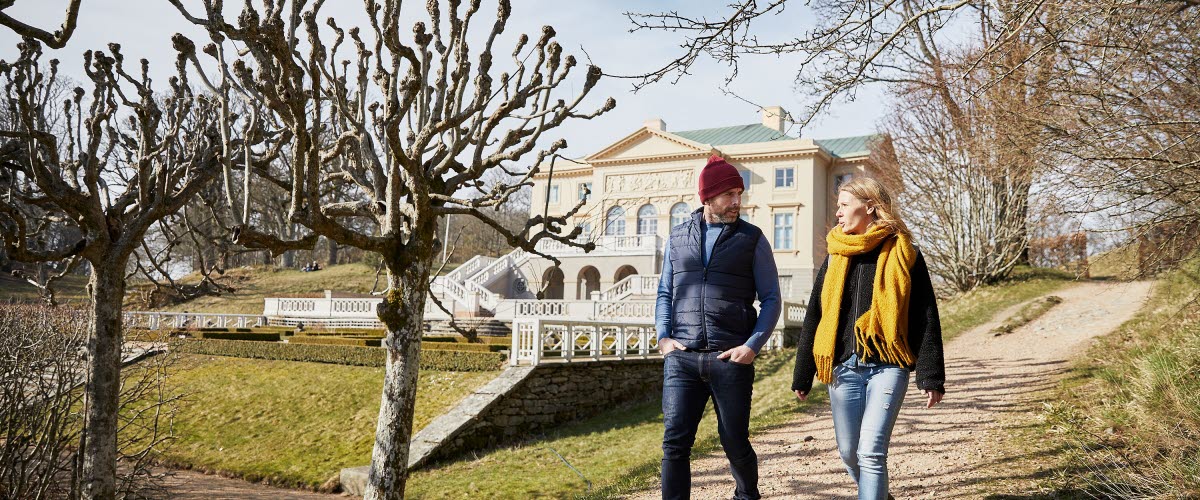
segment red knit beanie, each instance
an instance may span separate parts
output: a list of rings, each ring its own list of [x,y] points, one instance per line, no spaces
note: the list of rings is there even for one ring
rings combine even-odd
[[[732,188],[746,189],[741,176],[736,168],[715,154],[709,158],[708,162],[699,175],[699,186],[698,193],[701,201],[703,202]]]

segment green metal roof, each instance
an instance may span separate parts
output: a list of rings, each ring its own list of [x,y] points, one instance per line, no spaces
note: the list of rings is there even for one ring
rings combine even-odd
[[[725,145],[754,143],[794,139],[778,131],[759,124],[744,125],[673,132],[668,132],[698,143],[716,146]]]
[[[868,154],[871,141],[882,136],[876,134],[868,135],[827,139],[815,140],[816,144],[830,153],[834,157],[858,156]]]
[[[714,146],[755,143],[795,139],[784,134],[760,124],[744,125],[674,132],[670,133],[701,144],[710,144]],[[875,134],[867,135],[816,140],[814,142],[835,157],[859,156],[869,154],[870,142],[882,136]]]

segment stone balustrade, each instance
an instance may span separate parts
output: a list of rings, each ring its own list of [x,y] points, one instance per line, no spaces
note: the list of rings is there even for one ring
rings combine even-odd
[[[218,314],[212,313],[166,312],[141,311],[123,311],[123,324],[125,328],[134,329],[159,330],[178,330],[192,328],[250,328],[267,324],[267,318],[263,315]]]

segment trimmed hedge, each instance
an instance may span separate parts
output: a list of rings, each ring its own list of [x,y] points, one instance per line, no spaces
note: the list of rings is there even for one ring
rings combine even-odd
[[[248,331],[244,332],[206,331],[197,331],[195,337],[206,339],[232,340],[249,341],[256,341],[279,342],[281,335],[279,332],[252,332]]]
[[[508,348],[509,345],[464,343],[436,342],[422,344],[422,350],[427,351],[433,350],[452,351],[475,352],[497,352]]]
[[[312,336],[360,336],[381,337],[385,336],[386,331],[382,329],[352,328],[336,328],[332,329],[306,329],[299,335]]]
[[[320,345],[347,345],[373,347],[380,347],[382,339],[377,337],[344,337],[322,336],[294,336],[289,339],[289,343],[294,343]]]
[[[464,337],[460,336],[450,336],[436,335],[434,336],[423,336],[422,340],[426,342],[457,343],[473,343]],[[512,340],[510,336],[479,336],[479,343],[490,345],[511,345]]]
[[[176,333],[163,330],[132,329],[123,332],[123,340],[128,341],[161,342],[166,340]]]
[[[348,365],[386,367],[386,351],[380,348],[337,345],[323,345],[292,343],[239,341],[204,339],[174,339],[171,343],[172,349],[186,353],[261,359],[314,362]],[[421,353],[420,368],[428,370],[459,371],[492,371],[500,369],[506,358],[503,354],[487,352],[447,351],[428,350]]]

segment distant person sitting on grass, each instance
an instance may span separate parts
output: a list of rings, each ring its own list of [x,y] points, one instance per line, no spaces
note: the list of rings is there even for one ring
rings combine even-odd
[[[322,269],[318,262],[314,260],[311,264],[311,270],[314,271],[318,271]]]

